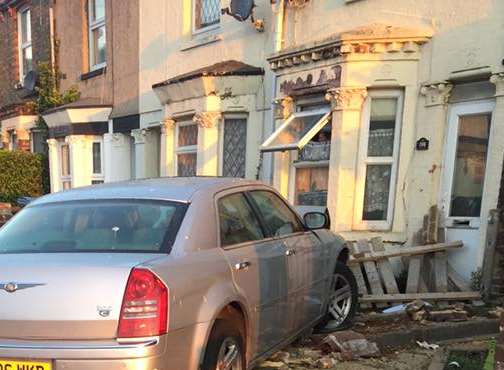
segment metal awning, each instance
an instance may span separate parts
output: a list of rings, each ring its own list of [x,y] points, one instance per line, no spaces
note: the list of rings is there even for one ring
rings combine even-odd
[[[292,114],[261,146],[260,150],[263,152],[270,152],[292,150],[300,150],[329,122],[331,115],[330,109],[321,109],[311,111],[299,112]]]

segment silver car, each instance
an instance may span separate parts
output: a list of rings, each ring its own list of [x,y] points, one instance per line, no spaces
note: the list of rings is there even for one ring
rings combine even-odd
[[[31,203],[0,230],[0,370],[113,370],[117,369],[154,370],[198,370],[249,369],[266,356],[317,325],[348,326],[357,306],[357,291],[354,277],[345,264],[349,254],[342,239],[324,228],[325,214],[307,213],[303,220],[273,189],[258,182],[219,178],[166,178],[96,186],[51,194]]]

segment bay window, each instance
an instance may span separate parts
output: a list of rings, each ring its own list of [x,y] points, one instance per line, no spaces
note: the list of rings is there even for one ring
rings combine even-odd
[[[196,176],[197,168],[197,155],[198,133],[198,125],[191,122],[185,123],[182,122],[177,125],[176,136],[176,170],[177,176],[182,176],[187,177]]]
[[[247,118],[235,117],[225,117],[222,135],[222,176],[229,177],[235,177],[244,178],[246,174],[247,125]]]
[[[70,148],[68,144],[62,143],[60,146],[60,174],[61,186],[64,191],[72,187],[71,170],[70,153]]]
[[[398,163],[402,108],[402,93],[398,91],[370,91],[364,106],[361,134],[356,192],[356,204],[354,216],[354,229],[385,230],[391,229],[394,207],[397,169]]]
[[[92,142],[92,178],[91,182],[94,186],[94,184],[100,184],[104,182],[103,161],[103,147],[101,137]]]

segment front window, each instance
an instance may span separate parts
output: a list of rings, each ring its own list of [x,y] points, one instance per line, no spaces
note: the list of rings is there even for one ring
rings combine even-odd
[[[106,37],[105,14],[105,0],[89,0],[88,5],[88,20],[89,42],[89,62],[90,70],[95,70],[104,67],[106,64]]]
[[[13,151],[16,150],[17,150],[18,139],[17,138],[17,134],[15,130],[13,130],[9,132],[9,150]]]
[[[94,185],[101,184],[104,182],[103,159],[103,146],[101,138],[93,142],[92,147],[92,179],[91,184]]]
[[[20,60],[19,67],[20,72],[19,74],[21,82],[29,72],[33,70],[32,40],[31,23],[31,12],[29,8],[23,8],[18,13],[18,27],[19,49]]]
[[[198,133],[198,125],[193,123],[187,124],[182,123],[177,126],[177,144],[176,148],[177,164],[177,176],[189,177],[196,176],[197,168],[197,155]]]
[[[153,253],[168,252],[174,241],[186,208],[186,204],[174,202],[123,200],[83,200],[30,206],[24,209],[0,230],[0,254],[26,253],[119,252],[129,253],[136,252]]]
[[[71,176],[70,153],[70,148],[68,144],[64,144],[60,146],[60,156],[61,170],[60,177],[63,191],[71,188]]]
[[[326,109],[300,112],[291,115],[261,146],[261,151],[266,152],[293,150],[299,150],[304,148],[322,129],[330,121],[330,111]]]
[[[361,147],[359,155],[359,173],[357,183],[355,225],[357,229],[390,229],[392,220],[394,199],[394,193],[398,160],[400,125],[400,117],[402,110],[402,96],[399,92],[389,91],[379,92],[371,92],[365,106],[361,142]]]
[[[193,12],[194,16],[194,30],[197,31],[208,29],[219,24],[220,20],[221,11],[220,0],[193,0],[194,8]]]
[[[237,177],[244,178],[246,174],[247,124],[247,118],[227,118],[224,120],[223,141],[222,175],[226,177]]]

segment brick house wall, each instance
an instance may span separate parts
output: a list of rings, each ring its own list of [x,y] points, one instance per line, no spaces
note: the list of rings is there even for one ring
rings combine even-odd
[[[34,96],[28,96],[20,89],[16,87],[20,83],[19,66],[18,19],[17,10],[28,5],[31,12],[31,27],[33,62],[35,71],[38,63],[51,60],[50,19],[50,8],[54,0],[26,0],[22,1],[0,0],[0,50],[3,50],[0,54],[0,121],[16,116],[33,114],[27,103],[33,100]],[[19,139],[18,148],[22,150],[30,150],[30,141]]]

